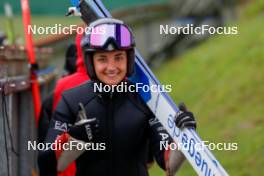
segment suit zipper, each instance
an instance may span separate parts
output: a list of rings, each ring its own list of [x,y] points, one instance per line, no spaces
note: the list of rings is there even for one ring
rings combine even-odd
[[[113,93],[110,93],[108,101],[108,110],[107,121],[109,136],[109,147],[110,151],[109,154],[109,158],[110,164],[109,162],[110,169],[109,169],[112,176],[114,175],[114,153],[113,148],[114,148],[113,144],[114,142],[113,137],[114,121],[114,110],[113,97]]]

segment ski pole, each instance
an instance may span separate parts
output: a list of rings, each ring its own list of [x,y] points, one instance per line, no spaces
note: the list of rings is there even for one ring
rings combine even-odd
[[[30,72],[30,78],[32,94],[34,106],[34,110],[35,120],[36,126],[38,126],[39,114],[40,113],[41,101],[39,89],[38,79],[37,75],[38,65],[35,58],[34,48],[32,36],[32,33],[30,32],[28,27],[31,25],[30,15],[30,11],[29,4],[28,0],[21,0],[22,15],[23,19],[24,31],[26,43],[26,49],[29,62]]]

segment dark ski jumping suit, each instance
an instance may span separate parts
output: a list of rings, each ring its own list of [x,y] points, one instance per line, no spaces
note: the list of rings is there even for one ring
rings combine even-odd
[[[65,124],[74,124],[77,120],[79,108],[77,104],[82,103],[84,106],[87,114],[87,118],[96,118],[99,122],[99,129],[93,140],[94,145],[92,149],[84,152],[76,161],[77,170],[76,175],[81,176],[144,176],[148,175],[147,170],[147,152],[149,144],[157,162],[163,169],[165,169],[164,150],[160,148],[160,141],[166,141],[171,142],[171,138],[158,121],[156,121],[154,115],[145,104],[138,93],[128,92],[106,92],[101,93],[97,92],[94,92],[94,81],[88,81],[80,86],[66,91],[62,94],[62,98],[55,110],[47,138],[47,142],[53,142],[56,138],[59,135],[66,131]],[[100,148],[100,145],[106,146]]]

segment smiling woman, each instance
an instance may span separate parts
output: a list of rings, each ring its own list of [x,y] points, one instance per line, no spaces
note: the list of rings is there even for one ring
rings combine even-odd
[[[105,84],[111,85],[115,85],[119,83],[125,78],[127,71],[127,56],[125,51],[113,51],[107,52],[103,51],[101,52],[96,52],[93,57],[93,62],[97,78]]]
[[[91,80],[77,87],[64,92],[61,100],[57,106],[52,119],[46,142],[62,141],[67,144],[77,139],[89,143],[105,143],[105,150],[101,151],[92,151],[88,150],[80,151],[76,150],[70,151],[55,151],[56,159],[55,163],[59,166],[58,170],[63,171],[67,165],[76,159],[77,170],[76,175],[99,175],[120,176],[125,174],[128,176],[148,176],[147,159],[148,154],[154,156],[160,167],[172,174],[178,170],[184,160],[183,154],[177,150],[169,152],[164,149],[160,149],[160,141],[171,144],[172,140],[159,121],[155,120],[155,116],[142,99],[138,92],[132,91],[118,92],[117,86],[124,84],[129,86],[134,84],[125,78],[133,74],[133,70],[135,55],[135,44],[131,30],[121,21],[110,18],[104,18],[94,22],[89,26],[96,28],[104,25],[106,32],[100,35],[91,33],[85,34],[82,40],[82,47],[84,51],[84,59],[86,63],[87,70]],[[181,114],[177,114],[177,121],[171,121],[179,128],[195,128],[196,124],[193,114],[183,109]],[[104,91],[100,92],[94,91],[94,84],[101,83],[108,87],[116,87],[113,91]],[[66,123],[68,127],[66,131],[56,130],[56,124]],[[44,160],[52,157],[42,157],[44,162]]]

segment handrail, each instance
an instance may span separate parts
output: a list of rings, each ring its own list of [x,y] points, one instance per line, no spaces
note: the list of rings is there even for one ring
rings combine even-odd
[[[18,92],[24,91],[30,88],[30,82],[29,75],[20,75],[22,76],[17,76],[5,78],[0,79],[0,92],[4,91],[4,94],[7,95]],[[58,73],[58,69],[54,68],[50,68],[50,69],[49,73],[42,74],[38,75],[38,81],[40,86],[41,86],[53,80],[55,80],[54,79]],[[39,70],[42,71],[44,70]]]

